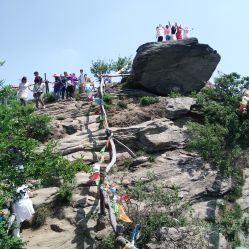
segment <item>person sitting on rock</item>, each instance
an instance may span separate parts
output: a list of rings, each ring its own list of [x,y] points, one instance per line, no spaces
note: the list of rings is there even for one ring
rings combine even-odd
[[[157,32],[156,37],[158,42],[159,42],[163,41],[164,33],[164,28],[160,23],[158,27],[157,25],[156,32]]]

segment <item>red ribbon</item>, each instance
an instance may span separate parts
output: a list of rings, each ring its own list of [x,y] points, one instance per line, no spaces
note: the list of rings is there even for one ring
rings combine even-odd
[[[94,174],[89,177],[92,181],[95,181],[100,178],[100,172],[95,172]]]

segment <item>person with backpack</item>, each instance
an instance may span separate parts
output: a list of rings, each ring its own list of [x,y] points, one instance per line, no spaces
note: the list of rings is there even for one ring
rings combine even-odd
[[[21,104],[22,105],[26,106],[28,95],[29,87],[29,83],[27,81],[27,77],[23,76],[25,77],[22,77],[21,82],[19,85],[18,90],[18,94]]]

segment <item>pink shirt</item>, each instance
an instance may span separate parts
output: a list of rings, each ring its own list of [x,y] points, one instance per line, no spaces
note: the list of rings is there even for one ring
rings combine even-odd
[[[165,28],[165,35],[171,35],[171,28],[169,27],[170,28]]]

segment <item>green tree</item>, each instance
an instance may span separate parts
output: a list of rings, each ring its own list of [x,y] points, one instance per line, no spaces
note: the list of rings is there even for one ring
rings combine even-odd
[[[224,197],[228,202],[229,209],[224,209],[221,213],[221,220],[215,220],[217,226],[229,241],[237,245],[239,244],[238,237],[238,233],[243,227],[243,220],[239,218],[240,211],[239,207],[234,203],[242,194],[242,188],[244,183],[243,172],[245,165],[238,160],[248,153],[249,143],[249,113],[243,114],[239,107],[243,91],[249,87],[249,77],[242,77],[236,73],[232,73],[227,75],[223,75],[215,79],[214,88],[207,88],[197,94],[197,104],[199,113],[199,117],[196,121],[192,121],[188,123],[190,137],[189,142],[189,149],[196,151],[207,161],[222,173],[224,178],[230,176],[232,180],[232,186],[231,191]]]
[[[6,105],[11,101],[15,99],[16,99],[16,94],[17,94],[16,90],[15,90],[10,86],[3,86],[4,80],[0,80],[0,104],[4,104]],[[4,65],[5,61],[0,61],[0,67]]]
[[[3,104],[7,105],[10,101],[15,100],[17,95],[17,91],[10,86],[2,86],[0,89],[0,100],[1,104]]]
[[[99,59],[98,60],[94,62],[93,60],[92,62],[92,66],[90,68],[91,72],[95,77],[95,78],[99,80],[99,74],[106,74],[110,73],[111,69],[111,64],[103,60]]]
[[[71,182],[76,172],[82,170],[87,171],[88,167],[83,162],[83,160],[79,160],[72,162],[65,159],[61,154],[54,152],[54,143],[50,142],[43,146],[43,149],[38,149],[41,143],[42,142],[47,140],[50,133],[50,119],[48,116],[34,113],[34,109],[33,105],[21,106],[17,102],[13,102],[7,106],[0,106],[0,191],[0,210],[5,203],[7,199],[12,198],[16,187],[26,183],[30,180],[37,180],[43,186],[49,186],[57,179],[61,179],[65,182]],[[20,169],[20,165],[24,165],[24,169]]]
[[[127,73],[131,70],[132,62],[131,57],[118,57],[118,59],[117,60],[112,62],[111,69],[116,72],[123,73]]]
[[[5,61],[0,61],[0,67],[4,65]],[[2,80],[0,80],[0,87],[1,87],[4,81]]]

